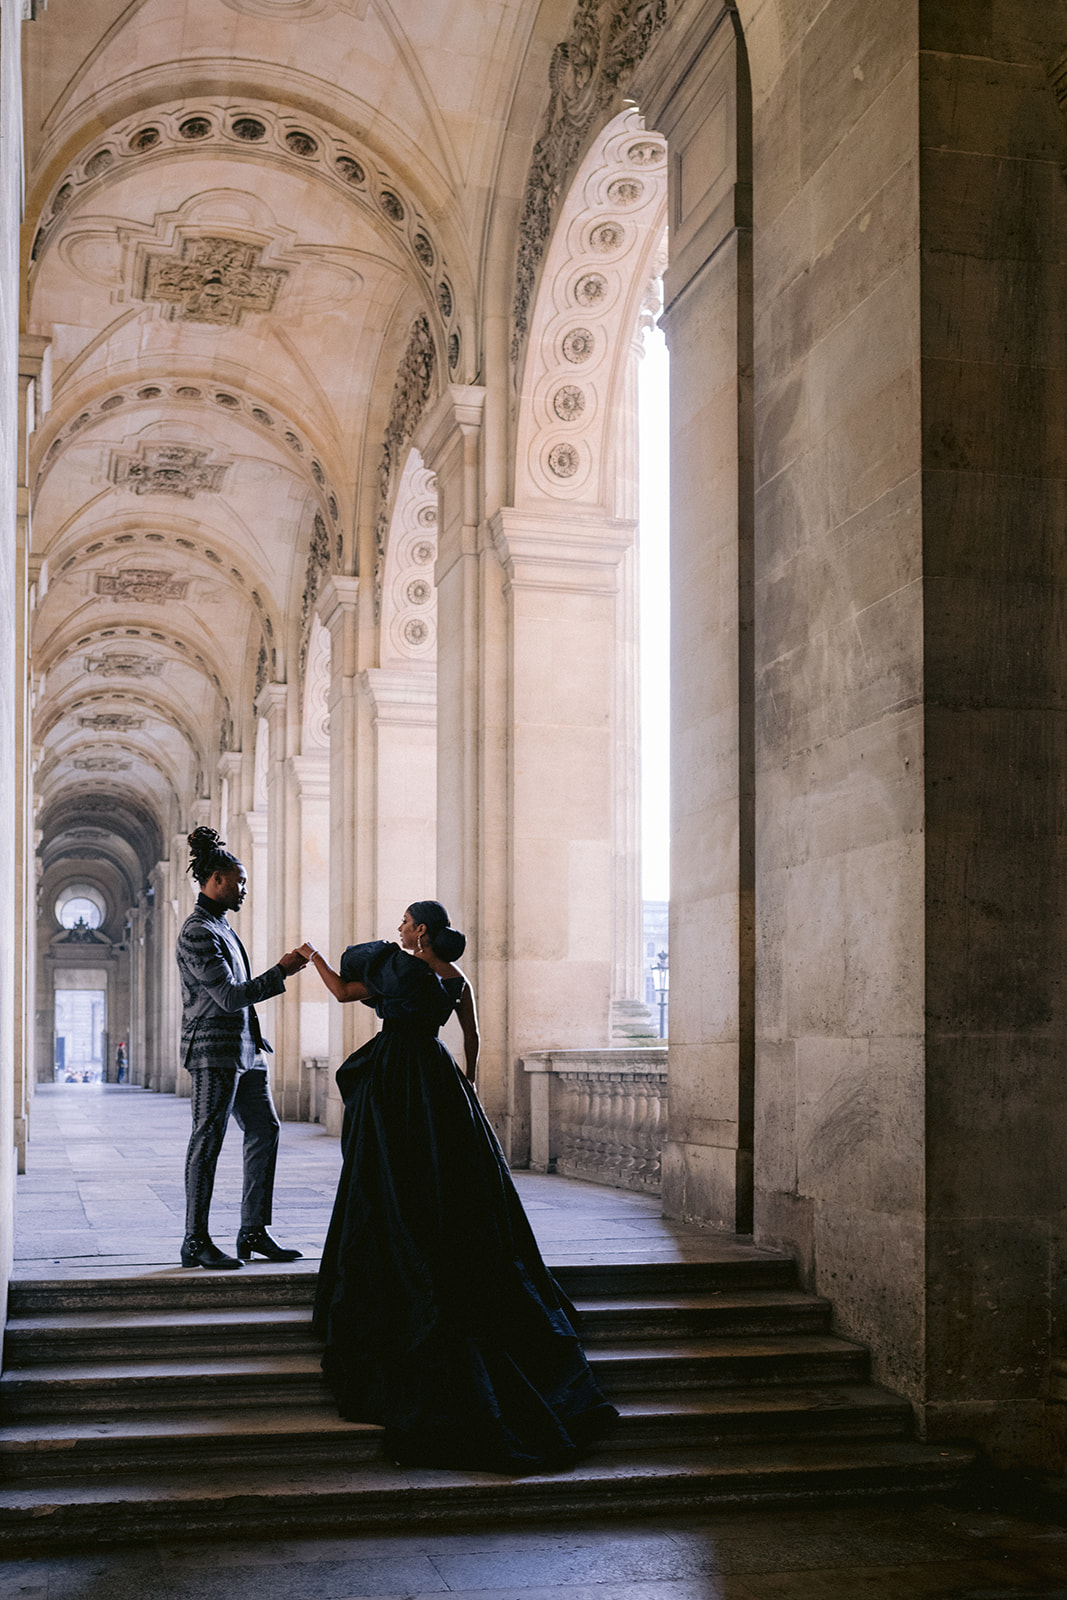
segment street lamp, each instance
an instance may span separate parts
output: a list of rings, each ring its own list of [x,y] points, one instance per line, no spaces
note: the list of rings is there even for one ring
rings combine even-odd
[[[659,1007],[659,1036],[662,1040],[665,1036],[665,1015],[669,991],[669,971],[668,954],[666,950],[662,950],[658,953],[657,962],[650,968],[654,988]]]

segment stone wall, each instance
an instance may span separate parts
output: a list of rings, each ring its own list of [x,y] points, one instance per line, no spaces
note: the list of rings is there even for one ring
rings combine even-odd
[[[1064,128],[1050,73],[1067,54],[1067,12],[1045,0],[1019,0],[996,8],[929,3],[921,6],[920,129],[922,257],[923,615],[925,694],[926,1279],[926,1402],[930,1431],[988,1441],[1001,1461],[1034,1460],[1048,1390],[1050,1329],[1061,1344],[1067,1299],[1064,1274],[1067,980],[1067,838],[1064,831],[1064,776],[1067,771],[1066,595],[1063,545],[1067,490],[1067,197]]]
[[[756,466],[757,926],[756,1226],[760,1236],[795,1248],[811,1278],[833,1296],[844,1327],[873,1344],[880,1378],[917,1399],[922,1396],[924,1296],[924,970],[922,517],[920,459],[920,196],[917,151],[917,18],[914,9],[836,1],[782,42],[783,60],[773,89],[754,110]]]

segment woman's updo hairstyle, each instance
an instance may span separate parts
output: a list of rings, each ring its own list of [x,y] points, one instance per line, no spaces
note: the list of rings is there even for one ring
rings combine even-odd
[[[187,836],[190,853],[190,860],[187,870],[202,889],[215,872],[228,873],[239,869],[242,865],[238,858],[226,849],[225,844],[216,830],[206,826],[200,826]]]
[[[463,954],[466,944],[466,937],[461,931],[450,926],[448,913],[439,902],[431,900],[412,903],[407,909],[414,924],[425,926],[432,951],[441,961],[454,962]]]

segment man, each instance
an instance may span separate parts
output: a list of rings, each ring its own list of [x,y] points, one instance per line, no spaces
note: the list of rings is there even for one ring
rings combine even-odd
[[[199,827],[188,836],[191,856],[188,870],[200,887],[197,905],[180,930],[176,950],[183,1000],[181,1043],[183,1063],[192,1075],[192,1130],[186,1158],[186,1235],[181,1248],[181,1265],[236,1270],[255,1253],[275,1262],[298,1259],[302,1252],[281,1247],[269,1233],[280,1124],[270,1095],[266,1057],[272,1049],[261,1033],[254,1003],[284,991],[285,979],[307,965],[299,951],[286,952],[266,973],[252,979],[245,950],[225,914],[240,909],[248,886],[244,867],[227,849],[215,829]],[[231,1111],[244,1133],[244,1180],[236,1259],[226,1254],[211,1240],[208,1223],[216,1166]]]

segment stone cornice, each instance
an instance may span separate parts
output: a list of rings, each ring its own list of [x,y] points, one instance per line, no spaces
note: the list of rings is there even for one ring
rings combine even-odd
[[[535,588],[597,595],[614,594],[618,588],[618,567],[627,550],[633,546],[636,524],[635,520],[604,517],[575,517],[562,507],[545,512],[500,508],[488,522],[489,533],[512,588]]]

